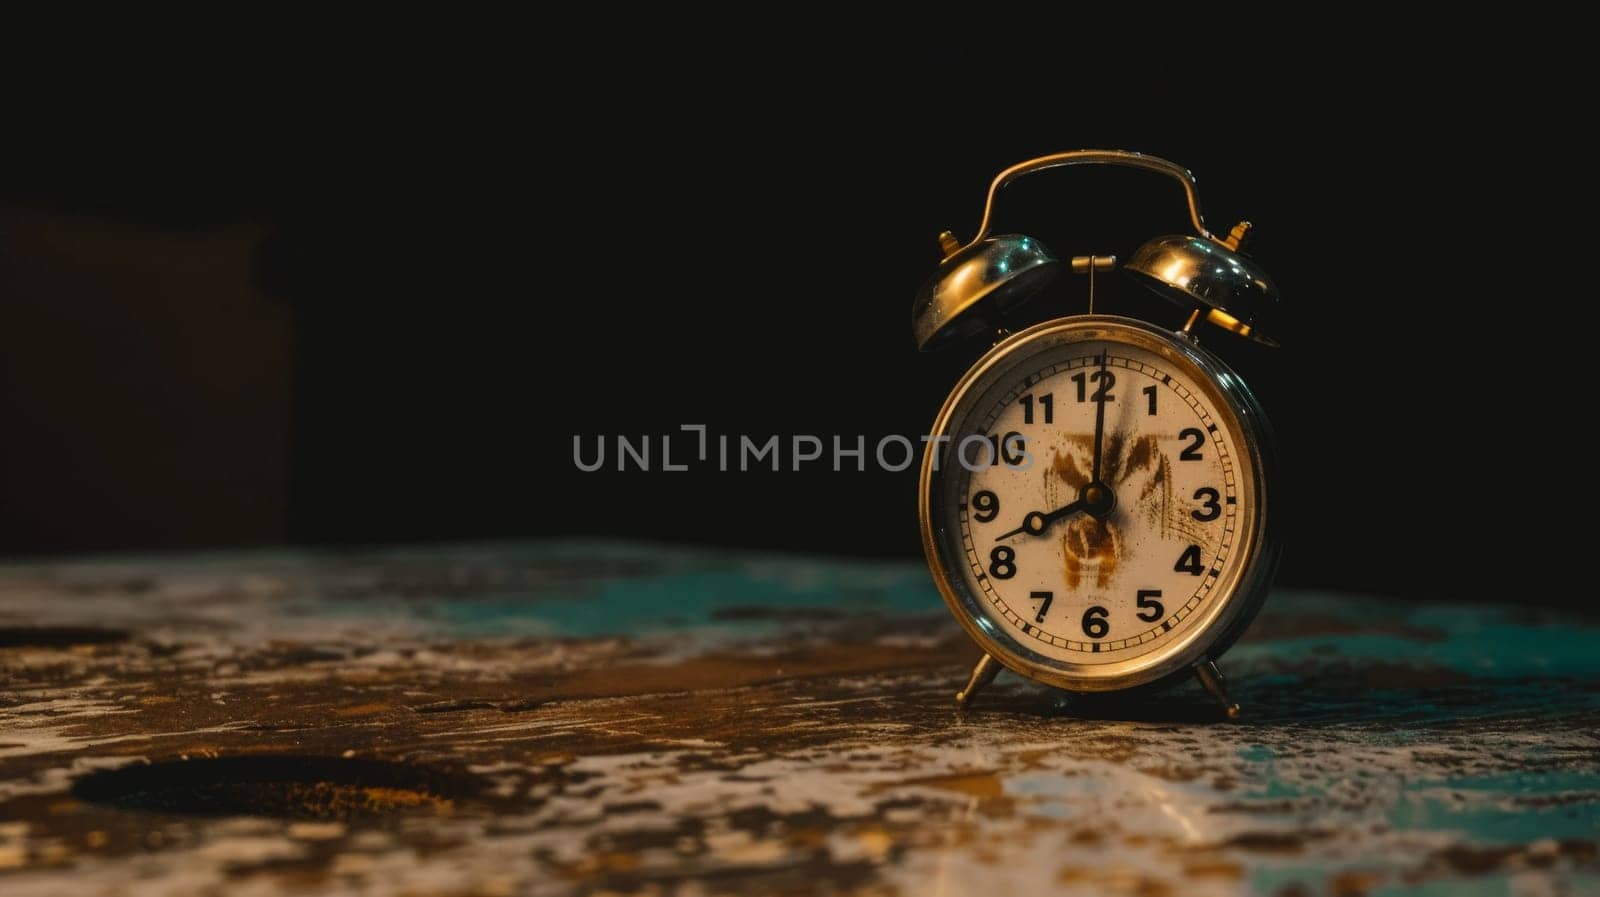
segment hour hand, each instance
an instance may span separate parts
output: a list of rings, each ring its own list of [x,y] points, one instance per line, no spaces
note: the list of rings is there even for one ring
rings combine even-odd
[[[1081,499],[1050,512],[1031,512],[1025,515],[1021,526],[996,537],[996,542],[1023,533],[1035,536],[1043,535],[1050,526],[1056,521],[1085,509],[1085,502]]]

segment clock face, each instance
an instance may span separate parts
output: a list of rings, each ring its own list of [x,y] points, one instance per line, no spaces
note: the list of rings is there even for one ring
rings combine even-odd
[[[1225,628],[1224,609],[1257,555],[1261,505],[1252,434],[1221,381],[1232,375],[1202,367],[1195,350],[1160,332],[1101,320],[1098,326],[1069,327],[1018,345],[964,386],[947,410],[940,453],[929,457],[930,523],[937,531],[934,548],[957,614],[1001,649],[1033,665],[1090,677],[1126,675],[1202,651]]]

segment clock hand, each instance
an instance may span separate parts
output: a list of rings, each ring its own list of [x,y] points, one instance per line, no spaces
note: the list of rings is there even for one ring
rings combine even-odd
[[[1093,438],[1093,454],[1091,483],[1097,484],[1101,483],[1104,425],[1106,389],[1102,385],[1097,393],[1096,402],[1097,406],[1095,428]],[[1099,369],[1101,376],[1095,381],[1103,384],[1106,373],[1106,353],[1104,349],[1099,359]]]
[[[1020,527],[996,537],[996,542],[1023,532],[1035,536],[1042,535],[1056,521],[1085,509],[1086,505],[1084,500],[1080,499],[1048,513],[1031,512],[1026,515]]]

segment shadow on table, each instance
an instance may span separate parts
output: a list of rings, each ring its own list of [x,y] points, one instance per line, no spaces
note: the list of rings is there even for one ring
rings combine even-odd
[[[1230,693],[1243,710],[1237,725],[1301,725],[1321,728],[1358,725],[1444,726],[1497,720],[1505,722],[1525,721],[1585,728],[1600,724],[1600,683],[1584,678],[1560,676],[1467,679],[1461,682],[1399,683],[1396,670],[1355,670],[1332,662],[1323,670],[1309,669],[1300,674],[1237,675],[1230,683]],[[1196,686],[1184,686],[1131,701],[1127,697],[1094,699],[1067,695],[1024,683],[986,701],[995,709],[1043,717],[1188,725],[1229,725],[1217,703]]]

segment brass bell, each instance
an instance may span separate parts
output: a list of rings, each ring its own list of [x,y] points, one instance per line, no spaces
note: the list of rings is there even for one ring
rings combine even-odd
[[[1226,330],[1270,346],[1278,344],[1262,331],[1263,324],[1270,326],[1279,302],[1279,292],[1268,276],[1248,258],[1235,251],[1250,224],[1243,222],[1225,240],[1187,235],[1160,236],[1141,245],[1122,269],[1154,292],[1188,309],[1198,304],[1206,308],[1206,320]]]
[[[1061,272],[1060,262],[1036,239],[1017,234],[984,238],[950,253],[916,295],[913,311],[913,332],[920,350],[934,350],[958,339],[997,326],[995,318],[1036,293]],[[955,241],[946,232],[940,239],[948,251]]]
[[[1147,287],[1187,308],[1203,307],[1208,323],[1268,345],[1278,345],[1262,331],[1270,326],[1279,301],[1277,289],[1261,269],[1237,250],[1251,225],[1242,221],[1226,239],[1213,235],[1203,223],[1193,176],[1185,169],[1165,159],[1125,151],[1079,150],[1031,159],[1002,171],[991,184],[977,236],[964,246],[948,231],[939,236],[945,260],[918,292],[913,304],[913,333],[920,350],[933,350],[986,329],[999,330],[998,316],[1038,292],[1063,269],[1059,261],[1035,238],[1017,234],[988,236],[996,196],[1013,178],[1050,168],[1082,164],[1105,164],[1132,167],[1169,175],[1183,186],[1195,235],[1164,235],[1142,245],[1123,268]]]

